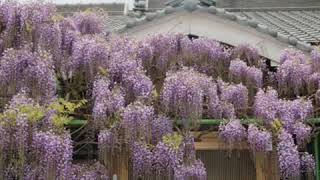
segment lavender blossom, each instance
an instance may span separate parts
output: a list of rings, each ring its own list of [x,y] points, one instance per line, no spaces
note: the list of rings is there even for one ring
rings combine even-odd
[[[303,122],[299,122],[295,124],[293,128],[293,134],[297,135],[295,136],[297,141],[297,145],[302,146],[306,144],[310,140],[311,136],[311,127],[307,125],[302,123]]]
[[[152,131],[152,140],[153,144],[157,144],[162,138],[164,135],[169,134],[173,132],[173,122],[170,118],[163,116],[159,116],[161,117],[156,118],[153,120],[151,125]]]
[[[84,71],[86,73],[88,80],[92,80],[99,71],[99,68],[104,68],[105,70],[108,66],[109,62],[109,53],[108,48],[104,39],[99,36],[85,36],[80,39],[79,39],[73,44],[72,48],[72,62],[70,65],[71,67],[69,68],[71,72],[69,73],[73,74]]]
[[[300,159],[301,157],[301,168],[303,172],[309,172],[314,173],[316,168],[315,160],[312,154],[307,153],[309,152],[305,152],[301,155]]]
[[[297,99],[292,101],[284,100],[279,101],[279,107],[278,111],[279,113],[279,117],[284,127],[288,132],[292,133],[294,124],[299,121],[302,122],[306,120],[306,118],[310,116],[313,110],[312,102],[310,100],[306,100],[302,98]]]
[[[139,97],[139,98],[143,98],[146,99],[150,98],[153,87],[152,80],[151,82],[150,78],[143,74],[143,72],[136,72],[125,77],[124,80],[124,85],[126,88],[126,94],[128,99],[130,99],[126,102],[132,102]]]
[[[246,77],[247,72],[246,72],[248,68],[247,64],[243,61],[239,59],[235,59],[237,60],[232,60],[230,64],[229,71],[232,78],[232,79],[236,79],[240,80],[245,77]]]
[[[261,89],[258,91],[255,97],[254,110],[255,115],[259,118],[263,119],[267,125],[277,118],[277,116],[279,105],[279,101],[277,91],[271,88],[270,88],[266,90],[266,92]]]
[[[203,163],[199,160],[196,161],[190,165],[182,165],[177,167],[174,172],[175,173],[174,178],[176,180],[184,180],[190,178],[198,180],[205,180],[207,179],[207,175],[206,168],[205,168]]]
[[[257,68],[253,67],[248,67],[246,71],[246,73],[247,83],[253,85],[253,86],[258,88],[262,88],[263,82],[263,74],[261,70]]]
[[[234,105],[235,110],[239,112],[245,112],[247,107],[248,107],[248,90],[245,85],[239,84],[235,84],[237,85],[231,85],[223,87],[222,91],[221,98],[222,101],[226,101]]]
[[[103,17],[98,14],[95,13],[90,11],[85,11],[87,12],[83,12],[75,14],[74,17],[73,16],[77,29],[83,34],[98,34],[102,33],[104,29],[104,25],[101,23],[105,21],[104,20]]]
[[[312,63],[312,67],[313,71],[318,72],[319,72],[320,66],[320,55],[318,51],[318,49],[314,49],[311,53]]]
[[[219,127],[219,138],[220,138],[229,145],[233,146],[234,145],[238,143],[240,143],[246,138],[247,134],[245,129],[242,125],[240,121],[241,120],[235,119],[237,120],[231,120],[226,124],[221,124]]]
[[[306,62],[304,54],[300,51],[299,51],[292,49],[285,49],[280,55],[280,64],[282,64],[289,60],[289,61],[294,60],[294,61],[297,60],[297,62],[304,64]]]
[[[151,173],[152,169],[152,165],[153,155],[151,151],[144,145],[136,142],[134,142],[132,146],[132,158],[131,158],[133,166],[134,177],[139,178],[137,177],[142,177]]]
[[[235,58],[233,59],[238,58],[245,61],[250,66],[255,66],[259,67],[261,63],[259,54],[258,49],[255,48],[250,46],[249,44],[241,44],[234,48],[232,52],[232,57]]]
[[[281,130],[280,134],[278,135],[278,139],[279,141],[277,149],[278,155],[279,167],[282,179],[283,178],[298,177],[300,174],[300,158],[299,153],[297,147],[294,143],[294,140],[291,134],[290,134],[284,130]]]
[[[248,130],[248,142],[252,150],[256,152],[267,152],[272,150],[272,136],[271,132],[265,131],[267,130],[263,130],[257,129],[259,128],[252,124],[250,124]]]
[[[208,82],[207,77],[199,73],[198,73],[191,69],[181,69],[183,70],[173,73],[168,73],[163,86],[162,97],[162,104],[165,108],[168,113],[172,113],[183,119],[186,124],[186,120],[197,118],[202,115],[203,107],[203,99],[204,95],[203,86],[204,82]]]
[[[109,88],[110,84],[109,78],[105,77],[100,77],[94,82],[92,94],[94,101],[93,113],[92,113],[94,118],[97,122],[100,125],[106,122],[107,118],[110,117],[116,113],[120,108],[124,107],[125,99],[124,101],[124,96],[121,91],[121,90],[116,87],[111,91]]]
[[[55,178],[62,179],[69,179],[69,173],[71,169],[72,153],[73,153],[72,148],[72,143],[70,134],[66,134],[62,136],[55,135],[51,132],[38,132],[34,134],[32,146],[35,151],[37,155],[37,159],[41,167],[41,171],[40,172],[39,177],[47,179]]]
[[[131,143],[131,140],[143,139],[146,140],[151,139],[150,134],[151,136],[151,126],[152,121],[154,118],[154,111],[153,107],[143,105],[141,102],[134,102],[136,103],[129,104],[124,110],[122,114],[122,119],[121,124],[123,128],[125,128],[126,133],[126,137]]]
[[[43,52],[36,53],[32,53],[27,50],[17,50],[9,49],[5,51],[5,52],[0,62],[0,75],[1,83],[3,88],[11,88],[15,90],[13,93],[19,92],[21,90],[26,88],[30,90],[30,94],[35,98],[43,102],[48,99],[50,99],[55,95],[56,87],[56,83],[55,74],[52,63],[51,57],[47,53]]]

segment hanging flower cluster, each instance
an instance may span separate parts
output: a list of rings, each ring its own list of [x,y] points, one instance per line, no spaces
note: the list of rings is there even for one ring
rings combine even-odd
[[[6,179],[108,179],[115,173],[117,164],[114,159],[129,160],[132,167],[134,179],[155,177],[179,179],[207,179],[207,174],[204,165],[196,156],[193,137],[190,133],[199,118],[223,118],[227,121],[219,126],[219,137],[231,148],[247,140],[252,151],[265,153],[277,150],[280,171],[283,179],[300,175],[300,170],[305,173],[311,173],[315,169],[312,155],[302,152],[312,136],[313,130],[307,119],[318,112],[320,75],[319,68],[320,54],[316,49],[311,53],[312,63],[307,62],[302,52],[287,49],[280,56],[280,65],[275,73],[268,72],[265,61],[256,48],[243,44],[234,48],[206,38],[190,39],[181,34],[170,34],[151,36],[145,40],[139,42],[126,37],[104,36],[103,14],[90,11],[78,13],[68,18],[57,16],[54,5],[38,2],[25,4],[16,2],[6,1],[0,3],[0,62],[1,98],[13,98],[3,109],[0,118],[0,175]],[[91,168],[87,168],[83,165],[72,164],[73,149],[81,151],[82,147],[98,143],[99,161]],[[70,133],[64,128],[73,117],[80,118],[89,118],[87,125],[76,131],[73,137],[76,142],[72,142]],[[244,126],[242,118],[255,118],[256,122]],[[82,99],[88,99],[89,104],[78,112],[77,110],[83,103]],[[77,142],[77,138],[85,136],[85,141]],[[177,121],[178,126],[174,126],[173,119]]]
[[[34,53],[31,52],[27,49],[17,50],[11,49],[7,49],[4,54],[0,61],[0,71],[1,85],[3,89],[7,89],[6,93],[11,95],[16,93],[23,89],[28,89],[33,97],[43,102],[51,98],[55,95],[56,87],[56,79],[51,57],[48,53],[44,52]]]

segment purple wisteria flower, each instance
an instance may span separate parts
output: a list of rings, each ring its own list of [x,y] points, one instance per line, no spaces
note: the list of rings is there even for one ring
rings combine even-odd
[[[307,125],[302,123],[303,122],[298,122],[294,125],[293,130],[293,134],[295,134],[295,137],[297,141],[297,145],[302,146],[306,144],[310,140],[311,136],[311,130],[312,130],[310,126]]]
[[[267,125],[277,118],[277,115],[279,107],[279,102],[278,95],[277,91],[271,88],[269,88],[265,91],[261,89],[258,91],[255,97],[254,108],[254,112],[256,116],[257,117],[263,119]]]
[[[294,125],[297,121],[303,122],[307,119],[306,118],[310,116],[313,111],[313,108],[311,100],[306,100],[302,98],[300,98],[292,101],[286,100],[280,100],[279,103],[279,107],[278,111],[279,117],[284,127],[288,132],[292,133]]]
[[[109,130],[103,130],[99,132],[98,137],[98,147],[100,152],[101,150],[101,152],[105,150],[106,149],[112,149],[114,144],[116,143],[115,140],[116,140],[116,136],[115,135],[112,131],[113,130],[107,129]]]
[[[40,51],[39,53],[33,53],[25,49],[19,50],[9,49],[4,52],[4,56],[1,58],[0,65],[0,76],[2,88],[10,88],[15,89],[14,94],[19,91],[26,88],[29,90],[31,95],[38,100],[43,101],[50,99],[55,95],[56,91],[56,79],[51,57],[48,53]]]
[[[165,173],[169,174],[172,173],[173,169],[179,165],[182,161],[183,157],[183,151],[179,150],[181,149],[176,150],[172,148],[166,144],[162,142],[159,142],[155,147],[153,151],[154,168],[157,172],[157,174],[161,174]]]
[[[67,68],[72,72],[68,72],[72,74],[78,73],[84,71],[88,77],[85,77],[92,80],[99,71],[99,68],[103,68],[105,69],[108,67],[109,63],[109,54],[108,47],[104,39],[100,36],[83,36],[83,37],[79,39],[73,44],[72,49],[72,63],[69,63],[71,67]]]
[[[150,78],[143,73],[145,72],[138,71],[125,77],[124,78],[123,86],[124,86],[126,90],[127,100],[128,103],[132,102],[138,98],[141,98],[146,99],[150,98],[153,87],[153,84]]]
[[[186,124],[187,120],[194,119],[201,117],[203,110],[203,101],[206,91],[205,93],[205,89],[208,93],[208,87],[206,87],[211,80],[206,76],[191,69],[182,68],[182,70],[175,72],[168,72],[163,86],[162,95],[161,93],[162,99],[162,104],[167,112],[175,115],[181,118]],[[211,100],[216,101],[213,96]]]
[[[179,53],[179,51],[181,47],[180,42],[184,35],[180,34],[173,34],[175,35],[169,34],[159,34],[161,35],[152,36],[146,40],[146,42],[145,46],[151,47],[152,49],[153,57],[157,59],[154,63],[155,66],[159,71],[164,73],[167,72],[171,64],[171,63],[175,62]]]
[[[163,116],[159,116],[159,117],[153,120],[152,123],[152,140],[153,144],[157,144],[160,140],[161,141],[163,136],[169,134],[173,132],[173,122],[170,118]]]
[[[205,168],[203,163],[199,160],[195,160],[191,165],[181,165],[174,169],[174,179],[177,180],[183,180],[191,178],[193,179],[200,180],[206,180],[207,178],[207,173],[206,168]]]
[[[314,173],[316,168],[315,160],[312,154],[310,154],[306,152],[304,152],[301,156],[301,170],[304,172],[309,172]]]
[[[307,82],[309,77],[312,73],[312,70],[311,65],[307,64],[301,63],[301,60],[297,57],[293,58],[293,57],[288,60],[284,61],[278,68],[277,70],[276,77],[278,82],[278,86],[282,94],[294,94],[299,95],[302,91]]]
[[[232,146],[236,144],[240,143],[245,140],[245,139],[247,135],[246,130],[238,119],[234,119],[236,120],[231,120],[226,124],[221,124],[219,127],[219,138],[225,142],[229,145]]]
[[[290,134],[284,130],[281,130],[278,136],[278,140],[279,142],[277,148],[278,155],[279,167],[282,179],[283,178],[298,177],[300,174],[300,158],[299,153],[297,147],[294,143],[294,140],[291,134]]]
[[[263,74],[261,70],[257,68],[253,67],[248,67],[246,71],[247,84],[250,84],[258,88],[262,88],[263,82]]]
[[[234,107],[237,112],[245,112],[248,106],[248,90],[245,85],[239,84],[232,85],[234,84],[228,86],[222,87],[221,100],[224,101],[231,103]]]
[[[230,63],[229,52],[225,50],[223,46],[217,41],[205,38],[201,38],[192,40],[186,37],[182,38],[180,43],[181,47],[182,63],[186,66],[191,66],[201,72],[215,77],[219,75],[223,75],[223,71],[227,69]]]
[[[320,72],[319,70],[320,68],[320,54],[318,49],[314,49],[311,53],[312,63],[312,67],[313,71],[318,72]]]
[[[250,66],[255,66],[259,67],[261,63],[260,57],[259,54],[258,49],[257,49],[253,47],[248,44],[241,44],[239,45],[233,49],[232,54],[233,59],[238,58],[245,61]]]
[[[133,175],[135,178],[142,177],[151,173],[152,169],[153,159],[153,153],[148,149],[146,145],[140,143],[134,142],[132,146],[132,156],[131,158],[133,166]]]
[[[38,132],[33,135],[33,139],[32,146],[37,157],[38,162],[41,168],[40,172],[39,177],[46,179],[56,178],[61,179],[69,179],[70,173],[72,166],[72,158],[73,150],[71,137],[68,133],[61,136],[55,134],[51,132]]]
[[[221,118],[223,113],[223,109],[221,106],[221,102],[218,93],[218,87],[216,83],[213,83],[210,79],[206,79],[210,81],[204,81],[205,83],[203,84],[205,100],[204,101],[204,105],[207,106],[207,110],[206,115],[211,118]]]
[[[241,81],[241,78],[246,77],[248,66],[247,66],[246,62],[243,61],[239,59],[235,59],[237,60],[232,60],[229,67],[229,71],[232,78],[233,79],[240,79]]]
[[[151,130],[152,122],[154,118],[154,110],[152,106],[146,106],[144,105],[140,102],[134,102],[136,103],[129,104],[124,110],[122,114],[121,126],[125,129],[126,133],[126,137],[129,141],[130,142],[133,140],[141,139],[148,140],[146,139],[151,139],[150,134],[151,136]]]
[[[105,123],[107,119],[116,113],[120,108],[124,107],[125,103],[124,95],[123,94],[120,89],[116,86],[113,90],[110,90],[110,80],[106,77],[100,77],[93,83],[92,97],[94,101],[94,105],[92,110],[92,114],[97,123],[101,125]]]
[[[287,61],[297,60],[297,62],[304,64],[306,61],[305,57],[303,53],[303,52],[295,50],[296,49],[285,49],[280,55],[280,64],[282,64],[286,62]]]
[[[272,151],[272,134],[266,130],[260,130],[259,128],[252,124],[250,124],[248,130],[248,142],[252,150],[256,152],[265,152]]]
[[[73,18],[75,22],[77,29],[83,34],[99,34],[103,32],[104,31],[104,27],[103,23],[104,21],[104,17],[98,14],[91,11],[85,11],[87,12],[76,13]]]

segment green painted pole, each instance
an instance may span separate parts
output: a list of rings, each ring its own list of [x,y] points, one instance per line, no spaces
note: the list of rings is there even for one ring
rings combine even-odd
[[[209,125],[216,126],[220,125],[221,121],[222,122],[224,121],[221,119],[199,119],[198,123],[201,125]],[[80,127],[86,124],[87,122],[87,120],[83,120],[75,119],[73,120],[72,120],[65,126],[72,127]],[[311,118],[313,119],[309,119],[308,121],[313,124],[320,124],[320,118]],[[244,124],[254,123],[255,121],[255,119],[243,119],[240,121]],[[182,123],[181,121],[177,121],[176,124],[181,125]]]

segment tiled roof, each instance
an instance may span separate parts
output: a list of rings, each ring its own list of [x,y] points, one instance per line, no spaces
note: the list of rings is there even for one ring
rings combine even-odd
[[[236,14],[240,15],[253,20],[259,23],[263,24],[276,31],[284,35],[297,38],[299,40],[306,42],[320,42],[320,9],[318,10],[303,10],[281,11],[273,11],[269,10],[265,11],[262,10],[258,11],[247,11],[237,12]]]
[[[222,8],[244,8],[263,7],[309,7],[320,6],[320,1],[318,0],[218,0],[217,3],[217,7]]]
[[[128,16],[108,16],[105,22],[106,31],[108,32],[112,32],[117,31],[126,27],[127,22],[134,18],[132,18]]]

